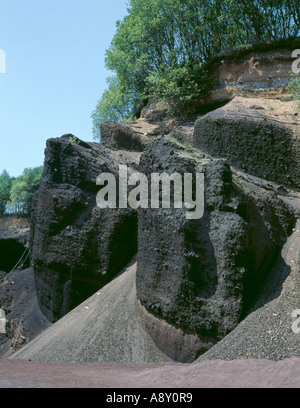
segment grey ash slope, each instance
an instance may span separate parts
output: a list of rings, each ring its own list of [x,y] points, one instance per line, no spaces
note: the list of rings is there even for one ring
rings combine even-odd
[[[100,290],[100,280],[94,292],[99,288],[97,293],[60,320],[42,335],[15,354],[13,358],[29,359],[33,361],[66,362],[160,362],[168,360],[164,353],[174,361],[187,362],[194,361],[203,351],[203,345],[197,343],[193,358],[188,360],[175,359],[177,343],[172,344],[172,335],[165,336],[165,324],[169,324],[169,334],[178,328],[182,329],[182,338],[187,334],[199,337],[202,343],[209,337],[216,343],[237,327],[243,317],[247,315],[276,258],[295,224],[295,208],[285,203],[277,196],[287,190],[274,183],[236,172],[224,159],[213,159],[195,149],[188,149],[170,140],[161,140],[155,142],[142,156],[139,168],[147,174],[155,169],[163,170],[168,165],[168,171],[202,168],[206,175],[206,222],[188,223],[180,212],[175,218],[173,211],[167,219],[164,214],[140,213],[137,222],[139,229],[137,242],[138,252],[137,291],[134,271],[127,272]],[[65,230],[48,240],[40,222],[36,227],[34,252],[38,261],[49,261],[47,254],[51,254],[56,258],[59,251],[66,249],[69,268],[73,266],[73,258],[68,252],[73,242],[80,244],[82,240],[74,241],[74,234],[70,237]],[[90,154],[90,150],[79,145],[71,146],[64,139],[51,142],[72,161],[64,178],[75,168],[77,154],[83,156]],[[145,326],[147,318],[141,317],[138,300],[142,303],[147,313],[164,320],[158,331],[156,321],[154,331]],[[247,337],[239,346],[235,355],[233,346],[228,359],[246,355],[248,348]],[[104,216],[94,234],[104,240],[109,219]],[[256,355],[273,359],[273,339],[269,338],[268,352],[263,353],[264,343]],[[209,293],[202,293],[203,285],[202,273],[205,280],[212,264],[213,279],[209,283]],[[289,265],[282,262],[277,272],[278,279],[287,277]],[[41,200],[38,209],[40,214],[49,202],[43,198],[43,190],[40,190]],[[76,258],[78,267],[84,260],[92,261],[83,249],[81,258]],[[57,213],[53,212],[48,223],[57,219]],[[115,251],[108,254],[115,260],[119,252]],[[207,234],[199,240],[194,232]],[[75,230],[84,238],[83,228]],[[67,166],[61,155],[58,163]],[[41,246],[38,237],[43,237],[45,245]],[[253,335],[254,327],[250,325],[247,330]],[[86,275],[90,276],[90,267],[86,265]],[[61,183],[55,183],[55,187],[62,189]],[[177,254],[177,262],[174,262],[174,249]],[[261,305],[265,305],[267,301],[265,296]],[[90,226],[95,215],[92,211]],[[45,269],[44,277],[50,273]],[[93,173],[100,168],[96,165]],[[260,344],[254,339],[255,346]],[[50,177],[53,171],[49,167]],[[266,330],[266,323],[261,331]],[[128,230],[124,228],[125,237]],[[206,248],[209,241],[212,245]],[[273,289],[270,293],[275,297]],[[114,248],[121,249],[117,244]],[[104,256],[103,251],[99,255]]]
[[[269,283],[256,306],[246,319],[239,324],[237,328],[211,349],[196,361],[215,360],[220,359],[224,360],[247,359],[268,359],[274,361],[279,361],[300,355],[300,337],[292,331],[292,324],[296,320],[292,318],[292,312],[299,309],[300,265],[300,219],[299,219],[292,235],[288,240],[283,249],[282,254],[273,270],[271,274]]]
[[[145,330],[139,311],[136,294],[135,276],[136,272],[136,264],[133,264],[109,284],[61,319],[11,357],[13,359],[47,362],[86,363],[103,362],[131,362],[138,363],[142,362],[157,363],[170,361],[155,345],[149,334]]]

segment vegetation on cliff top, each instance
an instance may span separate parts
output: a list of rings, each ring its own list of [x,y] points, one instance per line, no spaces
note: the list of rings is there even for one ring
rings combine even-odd
[[[137,111],[141,100],[153,97],[157,100],[168,101],[174,113],[193,109],[197,101],[209,91],[213,84],[214,78],[205,63],[222,51],[242,45],[263,43],[296,37],[299,33],[300,21],[300,10],[298,0],[200,0],[130,0],[127,17],[117,23],[117,31],[106,54],[106,67],[115,74],[108,81],[108,88],[101,97],[92,115],[94,138],[99,138],[99,126],[102,121],[109,120],[123,121],[133,117]]]

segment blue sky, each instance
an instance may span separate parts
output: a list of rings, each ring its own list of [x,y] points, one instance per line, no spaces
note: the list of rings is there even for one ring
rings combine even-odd
[[[86,141],[92,141],[92,131],[91,114],[102,94],[107,87],[106,78],[113,74],[105,69],[105,53],[116,31],[116,22],[127,14],[128,0],[0,0],[0,50],[4,50],[6,57],[6,74],[0,73],[0,174],[5,168],[11,176],[19,176],[26,167],[35,167],[43,164],[46,140],[53,137],[59,137],[64,134],[71,133]]]

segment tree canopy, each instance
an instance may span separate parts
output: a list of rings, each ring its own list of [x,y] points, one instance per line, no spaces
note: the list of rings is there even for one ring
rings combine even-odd
[[[102,96],[93,115],[94,136],[99,136],[99,126],[102,120],[126,120],[134,111],[141,99],[151,96],[157,99],[166,100],[178,111],[193,105],[196,99],[205,94],[212,85],[212,79],[205,69],[205,62],[223,50],[243,45],[269,42],[287,38],[294,38],[299,34],[300,20],[299,0],[165,0],[130,0],[127,14],[123,20],[118,22],[116,33],[106,54],[106,67],[114,73],[114,77],[110,80],[108,89]]]
[[[8,172],[4,169],[0,176],[0,216],[3,216],[5,212],[7,202],[9,201],[10,197],[10,192],[12,184],[12,180],[11,179]]]
[[[33,197],[39,187],[41,181],[43,170],[43,166],[32,168],[27,168],[23,171],[22,175],[16,178],[10,177],[8,172],[5,169],[0,176],[0,216],[6,215],[6,213],[23,214],[30,214],[32,206]]]

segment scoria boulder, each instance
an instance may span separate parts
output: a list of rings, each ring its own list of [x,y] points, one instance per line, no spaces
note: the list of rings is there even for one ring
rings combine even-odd
[[[141,169],[146,175],[152,172],[167,173],[205,173],[205,210],[202,218],[193,220],[186,219],[186,209],[144,209],[139,212],[137,290],[146,324],[161,349],[174,360],[186,362],[191,361],[208,349],[236,327],[249,310],[266,278],[270,268],[282,245],[294,225],[294,215],[273,192],[245,181],[234,173],[226,160],[210,158],[197,149],[188,149],[171,141],[162,140],[141,156]],[[175,342],[171,335],[175,328],[179,330],[178,337],[192,335],[197,339],[192,342]],[[177,350],[180,343],[182,348],[190,347],[185,350]],[[153,316],[158,319],[153,325]],[[166,322],[169,326],[169,332],[165,326]]]
[[[50,322],[56,321],[109,282],[132,258],[137,250],[137,214],[134,210],[103,209],[97,208],[96,197],[100,188],[96,183],[97,176],[103,172],[113,173],[118,179],[116,162],[100,144],[83,142],[71,135],[66,135],[60,138],[48,139],[45,154],[45,167],[42,183],[34,201],[31,228],[30,248],[32,263],[35,273],[37,295],[41,309]]]

